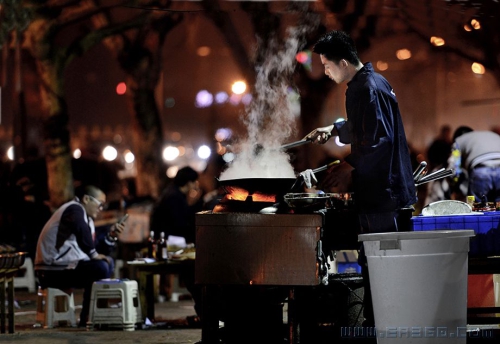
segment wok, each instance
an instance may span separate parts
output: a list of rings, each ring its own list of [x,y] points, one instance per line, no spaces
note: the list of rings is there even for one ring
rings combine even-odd
[[[222,187],[229,193],[235,188],[244,189],[250,194],[259,193],[277,195],[281,196],[290,191],[291,188],[295,182],[297,178],[241,178],[239,179],[233,179],[221,180],[217,179],[218,185]]]

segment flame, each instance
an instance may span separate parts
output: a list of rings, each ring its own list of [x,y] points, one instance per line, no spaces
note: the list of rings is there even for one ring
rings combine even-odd
[[[250,200],[256,202],[276,202],[276,195],[273,195],[256,192],[253,194],[249,194],[247,190],[240,188],[232,187],[230,193],[226,194],[226,200],[242,201],[246,201],[250,195],[250,198]]]

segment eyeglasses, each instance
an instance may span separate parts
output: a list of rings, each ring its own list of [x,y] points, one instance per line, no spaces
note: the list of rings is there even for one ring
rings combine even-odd
[[[103,210],[105,207],[105,203],[99,200],[92,196],[87,194],[88,197],[97,204],[99,210]]]

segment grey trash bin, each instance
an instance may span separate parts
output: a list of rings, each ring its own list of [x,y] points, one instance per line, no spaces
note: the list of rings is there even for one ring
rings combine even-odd
[[[433,344],[465,344],[467,335],[467,286],[469,239],[475,235],[473,230],[437,230],[431,231],[361,234],[357,239],[363,243],[368,263],[375,321],[377,343],[382,344],[404,343]]]

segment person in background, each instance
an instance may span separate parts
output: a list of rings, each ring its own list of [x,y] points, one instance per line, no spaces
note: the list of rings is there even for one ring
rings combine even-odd
[[[157,237],[161,232],[165,232],[165,237],[171,236],[184,237],[187,243],[195,243],[195,214],[197,209],[191,206],[189,202],[190,193],[198,193],[198,185],[199,173],[187,165],[179,170],[171,183],[166,188],[160,197],[159,201],[154,205],[150,218],[150,230],[154,231]]]
[[[440,130],[439,134],[431,144],[427,151],[427,169],[429,174],[441,169],[448,167],[448,159],[449,159],[452,146],[452,138],[451,127],[448,125],[443,125]],[[425,196],[423,204],[425,206],[431,203],[443,200],[464,200],[467,192],[464,188],[468,184],[465,182],[458,184],[450,183],[450,178],[444,178],[432,181],[423,185]]]
[[[437,169],[437,168],[446,167],[446,163],[449,156],[452,143],[452,136],[451,127],[448,125],[441,126],[439,134],[433,141],[430,145],[427,151],[427,159],[428,165],[427,167],[429,171],[433,171]]]
[[[482,202],[486,201],[495,202],[500,201],[500,135],[490,131],[475,131],[471,128],[466,126],[461,126],[454,131],[452,152],[449,161],[449,168],[455,169],[454,181],[458,183],[464,174],[468,174],[468,195],[474,195],[476,202]]]
[[[354,191],[354,201],[362,233],[371,233],[405,231],[410,230],[412,206],[417,200],[409,149],[395,92],[383,76],[375,72],[371,63],[361,63],[353,41],[347,33],[340,31],[332,31],[323,35],[314,46],[314,52],[319,54],[327,76],[336,83],[347,83],[345,106],[348,120],[312,130],[305,138],[319,144],[323,144],[333,135],[338,135],[342,143],[351,144],[351,153],[338,165],[329,168],[328,173],[321,182],[323,190],[329,192],[343,192]],[[365,290],[364,295],[364,326],[374,326],[374,319],[366,257],[362,245],[359,256]]]
[[[109,230],[98,235],[95,230],[94,221],[103,208],[106,201],[106,194],[95,186],[86,186],[75,190],[76,198],[64,204],[55,211],[42,229],[37,244],[35,260],[35,271],[42,288],[50,287],[65,290],[76,288],[84,288],[83,298],[79,324],[80,327],[85,327],[88,319],[92,284],[96,281],[112,277],[114,270],[114,261],[109,255],[116,245],[119,235],[124,229],[125,223],[117,223],[111,226]]]
[[[197,199],[191,194],[198,194],[198,185],[199,173],[192,168],[187,166],[178,170],[178,171],[172,182],[166,187],[159,200],[154,206],[150,218],[150,230],[154,232],[156,237],[159,237],[160,233],[164,232],[167,239],[171,236],[183,237],[187,244],[195,244],[196,234],[195,219],[195,215],[201,205],[193,200]],[[194,285],[194,271],[190,271],[179,275],[179,279],[186,287],[191,294],[195,303],[194,307],[198,317],[188,317],[187,320],[193,326],[200,322],[199,316],[201,315],[201,289]],[[160,291],[167,299],[171,293],[172,284],[173,280],[168,275],[161,276]]]

